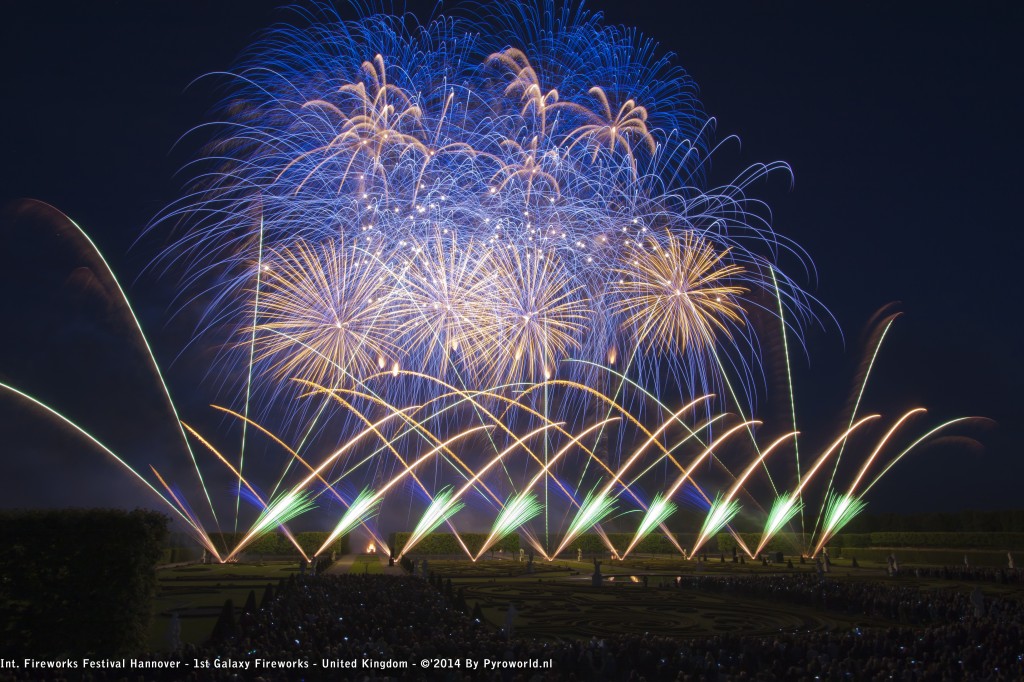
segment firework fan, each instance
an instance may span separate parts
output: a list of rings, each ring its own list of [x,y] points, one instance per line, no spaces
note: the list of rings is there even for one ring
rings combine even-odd
[[[356,386],[375,373],[409,369],[465,389],[531,384],[557,375],[579,381],[609,381],[590,364],[613,365],[652,388],[671,382],[674,394],[699,395],[719,388],[726,370],[736,376],[748,398],[758,373],[753,311],[780,298],[796,331],[812,317],[810,298],[777,265],[788,253],[803,267],[802,252],[771,232],[766,207],[748,194],[751,184],[786,164],[756,165],[721,187],[706,182],[714,122],[702,113],[692,80],[635,31],[602,25],[600,14],[510,3],[472,21],[443,17],[421,26],[410,18],[377,14],[343,22],[321,7],[301,14],[302,27],[275,28],[235,71],[220,137],[212,144],[194,191],[162,215],[158,224],[177,223],[182,231],[168,257],[187,263],[186,285],[216,293],[205,317],[210,329],[229,319],[235,331],[226,358],[250,366],[243,391],[276,393],[307,381],[326,386]],[[442,384],[403,375],[394,390],[405,396],[428,396]]]

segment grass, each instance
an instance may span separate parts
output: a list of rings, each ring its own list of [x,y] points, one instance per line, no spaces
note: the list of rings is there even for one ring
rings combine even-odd
[[[187,643],[199,643],[209,636],[226,599],[231,599],[237,608],[244,604],[250,591],[254,591],[258,603],[267,584],[277,585],[278,581],[298,572],[298,561],[269,561],[262,564],[231,564],[191,565],[158,570],[158,590],[154,608],[154,615],[150,630],[149,645],[152,650],[167,649],[167,634],[172,614],[177,612],[181,625],[181,641]]]
[[[367,573],[370,574],[380,574],[384,572],[379,556],[374,554],[370,555],[361,554],[356,556],[348,573],[361,574]]]

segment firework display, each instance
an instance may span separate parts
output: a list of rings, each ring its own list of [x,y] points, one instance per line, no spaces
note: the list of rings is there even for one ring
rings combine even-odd
[[[193,191],[162,215],[157,226],[178,225],[181,233],[166,257],[188,263],[186,281],[215,293],[205,318],[212,324],[233,321],[240,354],[253,350],[257,384],[274,392],[294,385],[292,378],[349,386],[375,368],[407,367],[467,388],[543,380],[557,374],[581,380],[587,366],[564,364],[566,358],[605,362],[621,357],[637,373],[649,378],[668,367],[673,381],[694,396],[721,385],[715,353],[750,374],[750,353],[733,351],[757,343],[747,315],[777,292],[797,329],[813,317],[811,300],[778,262],[785,256],[803,271],[802,251],[770,230],[767,209],[749,194],[751,185],[773,171],[789,172],[784,163],[754,166],[723,186],[707,182],[715,126],[701,110],[691,79],[633,31],[601,25],[600,16],[539,5],[517,19],[510,6],[472,22],[446,18],[410,28],[404,19],[378,14],[360,20],[278,29],[254,49],[231,80],[227,114]]]
[[[757,556],[774,536],[799,522],[804,551],[814,555],[865,506],[864,495],[899,459],[963,418],[942,423],[908,443],[902,433],[923,408],[906,412],[879,438],[868,434],[881,415],[858,415],[870,364],[844,428],[802,466],[792,379],[786,432],[771,431],[754,417],[764,335],[782,339],[789,377],[788,340],[814,321],[817,303],[788,272],[811,269],[801,249],[772,230],[768,208],[752,194],[755,183],[774,172],[789,173],[785,163],[755,164],[727,183],[713,183],[714,121],[702,112],[692,81],[648,40],[581,10],[509,4],[470,21],[443,16],[424,25],[381,13],[346,22],[310,11],[296,27],[276,28],[253,48],[230,79],[224,119],[198,168],[192,191],[162,213],[151,228],[176,235],[162,262],[185,273],[183,287],[204,304],[198,339],[216,346],[224,380],[218,410],[242,431],[241,444],[206,434],[181,420],[137,318],[132,317],[191,459],[204,507],[196,506],[156,469],[113,451],[62,413],[6,383],[0,387],[71,426],[143,481],[217,559],[232,560],[263,534],[280,529],[296,543],[287,525],[317,508],[329,510],[328,545],[354,530],[388,551],[381,517],[405,509],[406,553],[434,529],[486,531],[484,547],[465,555],[475,560],[507,534],[517,533],[544,558],[554,559],[584,533],[598,532],[614,557],[626,557],[650,533],[663,533],[684,556],[696,553],[719,532],[730,532],[748,555]],[[213,542],[226,512],[246,530],[231,548]],[[759,547],[748,547],[732,527],[738,517],[764,524]],[[230,476],[235,488],[227,506],[205,483],[211,469]],[[274,479],[254,481],[253,456],[279,464]],[[692,528],[673,527],[680,510],[697,511],[704,521]],[[102,261],[86,233],[68,220],[68,233]],[[843,493],[845,452],[862,464]],[[613,547],[606,528],[631,531],[629,546]],[[872,364],[893,317],[885,318],[870,357]],[[127,305],[125,294],[103,261],[102,274]],[[675,532],[694,532],[694,545],[680,546]],[[821,503],[816,519],[806,513],[812,496]]]

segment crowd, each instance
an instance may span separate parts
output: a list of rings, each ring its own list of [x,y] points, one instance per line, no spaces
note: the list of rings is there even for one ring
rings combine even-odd
[[[1018,568],[996,568],[962,565],[958,566],[928,567],[913,568],[911,574],[919,578],[934,578],[946,580],[973,582],[993,582],[1005,585],[1011,584],[1015,585],[1024,584],[1024,569]]]
[[[546,642],[505,636],[499,629],[464,612],[449,584],[417,578],[376,575],[315,575],[311,573],[278,586],[257,608],[251,600],[233,628],[220,628],[216,640],[201,646],[185,646],[177,652],[177,660],[307,660],[312,667],[297,671],[243,671],[224,669],[149,671],[142,675],[106,670],[80,677],[97,680],[273,680],[496,679],[504,682],[542,680],[686,680],[712,682],[734,680],[1024,680],[1024,607],[1018,599],[981,597],[950,590],[927,591],[884,581],[840,581],[805,575],[734,577],[694,576],[661,585],[661,589],[716,591],[867,616],[890,626],[860,630],[778,633],[771,636],[725,635],[683,640],[653,635],[623,635],[585,641]],[[412,663],[427,659],[480,659],[552,661],[552,668],[485,672],[455,668],[426,670]],[[346,661],[363,659],[409,661],[407,670],[325,669],[323,660]],[[49,676],[7,671],[9,679],[79,679],[79,674]]]
[[[746,597],[783,601],[787,603],[854,616],[885,620],[904,625],[924,625],[954,621],[969,611],[977,611],[977,605],[965,594],[956,590],[924,591],[915,586],[871,580],[824,580],[807,573],[751,577],[708,577],[696,576],[679,579],[673,584],[681,589],[693,589],[713,592],[732,593]]]

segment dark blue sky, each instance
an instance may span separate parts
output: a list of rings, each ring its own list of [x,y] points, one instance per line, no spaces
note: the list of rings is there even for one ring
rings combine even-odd
[[[904,313],[883,351],[864,406],[889,413],[923,403],[937,420],[967,414],[985,415],[999,422],[995,430],[971,431],[986,447],[984,454],[956,448],[928,451],[904,463],[870,498],[874,509],[922,510],[1020,506],[1016,495],[1024,473],[1020,287],[1022,151],[1021,12],[1009,9],[800,4],[656,2],[588,4],[606,11],[607,22],[635,25],[660,42],[699,83],[705,110],[717,117],[720,136],[737,134],[744,144],[727,148],[714,162],[715,179],[725,179],[752,162],[784,160],[795,170],[795,186],[777,178],[759,193],[772,204],[776,229],[806,247],[819,271],[808,286],[839,321],[808,333],[809,359],[798,357],[798,406],[808,422],[833,430],[863,351],[861,332],[877,308],[897,300]],[[213,80],[187,89],[193,78],[227,68],[260,30],[287,16],[267,2],[157,2],[19,4],[5,8],[0,44],[5,77],[0,123],[3,146],[1,201],[32,197],[52,204],[85,226],[130,289],[187,419],[197,419],[212,399],[195,364],[170,365],[188,340],[188,324],[169,322],[174,282],[141,272],[162,245],[158,238],[131,245],[150,219],[181,192],[185,177],[174,174],[198,152],[196,140],[174,149],[175,141],[190,128],[207,120],[221,93]],[[75,415],[125,450],[144,450],[159,462],[182,461],[156,390],[137,381],[145,372],[145,360],[124,347],[114,317],[82,293],[82,281],[66,279],[75,262],[50,235],[15,229],[5,217],[2,234],[0,378],[27,388]],[[0,397],[1,504],[98,504],[147,500],[116,468],[39,418]]]

